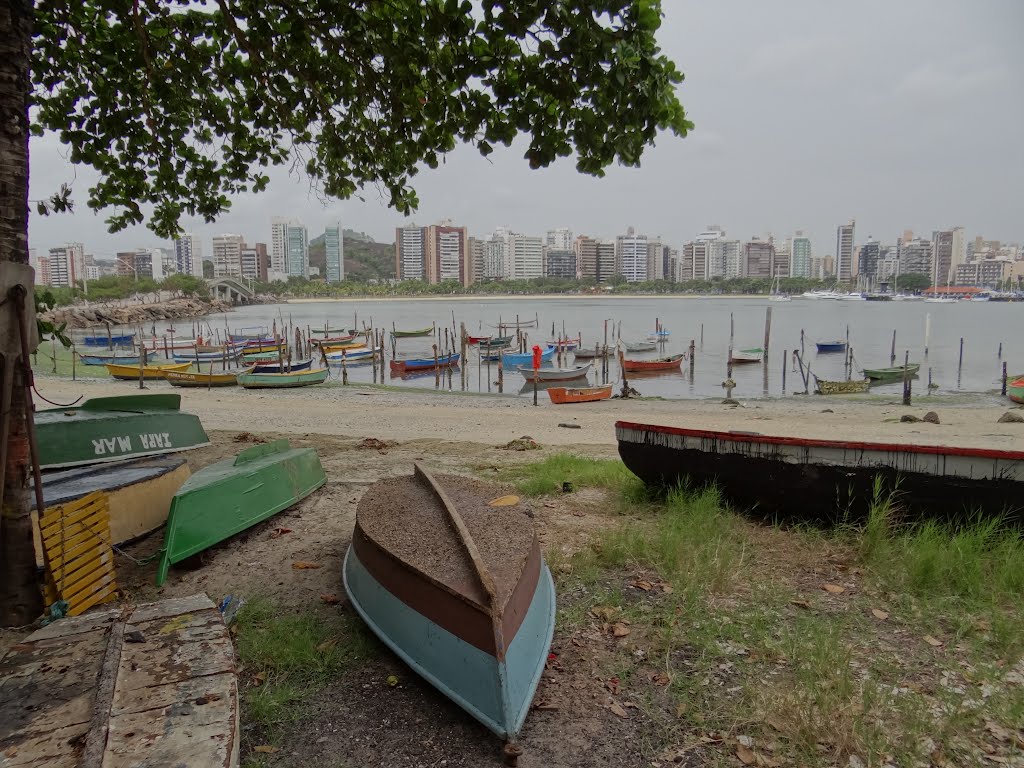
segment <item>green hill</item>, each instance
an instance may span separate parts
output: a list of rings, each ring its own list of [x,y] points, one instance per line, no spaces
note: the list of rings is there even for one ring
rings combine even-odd
[[[343,234],[344,244],[345,277],[356,280],[385,279],[394,277],[394,244],[377,243],[369,236],[364,233],[346,229]],[[325,275],[325,253],[324,234],[309,242],[310,265],[319,269],[321,275]]]

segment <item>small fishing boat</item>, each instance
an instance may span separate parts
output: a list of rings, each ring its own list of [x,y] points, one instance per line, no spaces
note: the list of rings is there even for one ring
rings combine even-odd
[[[270,352],[266,352],[247,354],[243,354],[241,357],[242,362],[247,365],[265,362],[272,362],[279,361],[283,356],[280,351],[274,351]]]
[[[311,328],[310,330],[312,334],[324,336],[331,334],[344,334],[349,333],[348,329],[342,327],[334,328],[324,327],[326,328]]]
[[[222,345],[197,344],[195,350],[200,353],[225,353],[237,355],[244,349],[244,343],[228,343],[230,344]]]
[[[215,352],[198,352],[182,354],[175,354],[172,359],[177,363],[192,362],[221,362],[225,360],[231,361],[237,358],[241,352],[235,351],[222,350]]]
[[[290,507],[323,485],[327,478],[314,448],[292,448],[286,439],[247,448],[236,456],[208,465],[191,476],[180,488],[171,502],[156,578],[157,587],[164,583],[170,566],[257,524]]]
[[[502,348],[511,345],[513,337],[509,336],[495,336],[481,339],[476,343],[483,348]]]
[[[242,372],[237,375],[238,384],[247,389],[276,388],[294,388],[324,383],[328,377],[329,371],[326,367],[320,369],[273,373],[251,372]]]
[[[481,347],[479,353],[480,359],[483,361],[499,361],[503,359],[505,355],[511,351],[511,346],[505,346],[501,347],[493,347],[489,348]]]
[[[610,384],[604,386],[581,388],[552,387],[546,390],[552,403],[557,404],[565,404],[591,402],[606,400],[611,397],[612,387]]]
[[[178,350],[194,350],[197,344],[196,339],[186,338],[173,338],[153,336],[143,340],[144,346],[150,349],[173,351]]]
[[[83,365],[97,366],[109,364],[117,364],[121,363],[126,364],[137,363],[141,353],[129,351],[115,351],[107,354],[79,354],[78,358]],[[154,359],[156,355],[156,351],[147,351],[145,355],[146,362]]]
[[[142,366],[141,377],[145,380],[151,380],[164,379],[166,371],[185,371],[191,367],[191,363],[163,363],[146,365]],[[138,365],[108,363],[104,365],[113,378],[121,380],[136,380],[140,378],[140,369]]]
[[[253,326],[249,327],[243,327],[236,329],[236,333],[228,335],[231,341],[239,341],[264,340],[273,341],[273,338],[269,336],[270,328],[263,326]]]
[[[650,371],[659,371],[678,370],[685,356],[684,354],[678,354],[673,356],[651,360],[636,360],[624,359],[623,364],[626,372],[640,373]]]
[[[377,636],[421,677],[503,740],[514,742],[529,712],[536,687],[546,665],[554,629],[556,602],[554,584],[542,555],[530,512],[517,498],[511,505],[492,506],[488,503],[500,493],[481,481],[455,476],[433,476],[417,463],[413,475],[382,480],[370,487],[357,505],[355,529],[343,566],[344,586],[354,608]]]
[[[661,341],[667,340],[670,335],[670,331],[664,328],[660,328],[649,334],[648,335],[648,340]]]
[[[447,355],[439,355],[436,359],[432,357],[428,358],[417,358],[393,359],[389,362],[391,372],[400,374],[407,372],[423,370],[432,370],[438,368],[444,368],[457,365],[460,358],[459,352]]]
[[[602,347],[588,348],[580,347],[573,351],[575,358],[579,360],[605,358],[612,356],[614,348],[601,346]]]
[[[1018,403],[1024,404],[1024,377],[1021,377],[1007,383],[1007,395],[1011,401]]]
[[[252,367],[252,372],[257,373],[282,373],[290,370],[291,372],[309,370],[313,362],[312,357],[300,360],[294,360],[290,362],[286,359],[282,361],[264,362],[258,362]]]
[[[88,335],[83,338],[84,346],[105,347],[111,348],[122,346],[133,346],[136,334],[132,333],[130,334],[113,334],[109,336],[103,335]]]
[[[243,372],[248,372],[252,369],[243,369],[239,371],[222,372],[212,373],[214,372],[168,371],[165,377],[172,386],[187,388],[205,388],[234,386],[238,385],[237,374]]]
[[[870,384],[871,380],[867,378],[861,380],[839,381],[826,380],[815,377],[816,385],[816,393],[820,395],[829,395],[850,394],[867,392]]]
[[[579,345],[581,340],[580,338],[570,339],[566,338],[547,342],[547,346],[555,346],[557,350],[559,347],[564,351],[574,351]]]
[[[181,395],[176,393],[135,395],[89,399],[79,406],[43,410],[35,414],[35,425],[41,468],[50,469],[114,461],[143,456],[177,452],[208,445],[209,440],[196,415],[180,412]]]
[[[749,349],[732,350],[730,360],[731,363],[736,364],[759,363],[763,361],[764,350],[760,348],[747,348]]]
[[[108,503],[111,543],[118,544],[133,540],[153,531],[165,523],[173,496],[190,475],[188,464],[183,457],[167,455],[143,458],[111,464],[85,466],[43,474],[43,495],[45,508],[66,504],[99,490],[106,494]],[[30,498],[34,509],[35,495]]]
[[[972,519],[977,511],[1004,517],[1006,523],[1024,523],[1024,452],[947,446],[818,439],[684,428],[619,421],[615,424],[620,456],[628,468],[647,484],[674,486],[686,482],[693,488],[715,483],[729,503],[764,516],[833,521],[863,518],[875,498],[875,483],[880,480],[882,494],[892,494],[901,519],[935,517],[950,520]]]
[[[270,342],[263,341],[261,342],[247,342],[243,348],[243,355],[253,354],[267,352],[274,352],[287,349],[287,343],[283,341],[268,341]]]
[[[349,334],[347,335],[327,337],[320,339],[311,339],[310,343],[316,346],[324,346],[328,347],[332,345],[344,345],[353,342],[356,336]]]
[[[503,366],[514,368],[525,366],[532,367],[533,355],[532,351],[523,353],[506,353],[502,355]],[[552,346],[549,346],[541,352],[541,363],[549,362],[555,354],[556,348]]]
[[[523,377],[529,382],[535,381],[539,382],[570,381],[586,377],[589,373],[592,367],[593,363],[587,363],[586,365],[569,368],[550,368],[546,369],[542,368],[535,371],[530,367],[522,366],[518,369]]]
[[[657,347],[656,341],[639,341],[635,342],[620,342],[627,353],[637,353],[651,351],[655,351]]]
[[[318,345],[320,349],[326,353],[363,349],[366,348],[366,343],[362,341],[353,341],[340,342],[322,343]]]
[[[381,354],[382,350],[382,346],[378,346],[372,349],[368,348],[359,348],[326,353],[324,355],[329,362],[334,363],[339,363],[343,360],[348,362],[352,362],[368,360]]]
[[[434,332],[434,326],[415,330],[400,330],[394,329],[390,332],[393,337],[398,338],[410,338],[431,336]]]
[[[907,375],[912,376],[918,372],[920,368],[920,364],[916,363],[909,363],[908,365],[875,369],[863,369],[863,375],[873,381],[890,380],[903,379],[905,370]]]
[[[951,297],[929,297],[924,299],[925,303],[940,303],[945,304],[958,303],[958,299]]]
[[[827,353],[834,353],[847,351],[847,342],[844,340],[835,340],[837,341],[815,342],[816,347],[818,354]]]
[[[476,345],[482,342],[486,342],[490,340],[492,336],[467,336],[467,341],[469,345]]]

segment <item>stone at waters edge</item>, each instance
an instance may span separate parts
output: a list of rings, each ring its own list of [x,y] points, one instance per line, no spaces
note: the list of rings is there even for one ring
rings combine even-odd
[[[1013,412],[1007,411],[997,421],[997,423],[1024,423],[1024,416]]]
[[[941,424],[937,413],[933,411],[930,411],[923,416],[923,421],[935,424]]]
[[[900,418],[900,422],[905,423],[917,423],[923,420],[911,414],[905,414]]]

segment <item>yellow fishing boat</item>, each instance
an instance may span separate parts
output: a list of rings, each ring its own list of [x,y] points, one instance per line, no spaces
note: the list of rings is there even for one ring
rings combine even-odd
[[[324,344],[322,343],[318,345],[325,353],[362,349],[366,348],[366,342],[343,342]]]
[[[164,379],[167,371],[182,372],[188,370],[193,363],[170,363],[166,364],[145,365],[142,369],[142,378],[147,380]],[[138,365],[105,364],[105,367],[113,378],[123,380],[138,380],[140,373]]]

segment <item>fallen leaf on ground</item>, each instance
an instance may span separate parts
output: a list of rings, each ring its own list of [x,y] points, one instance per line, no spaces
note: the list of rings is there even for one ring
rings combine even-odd
[[[828,583],[822,584],[822,589],[832,594],[839,594],[845,592],[845,588],[839,585]]]
[[[765,716],[764,721],[765,723],[775,730],[781,732],[785,730],[785,723],[780,717],[772,713]]]
[[[533,709],[544,710],[558,710],[559,706],[547,700],[541,700],[533,704]]]
[[[624,624],[620,622],[616,622],[612,627],[612,634],[616,637],[624,637],[630,634],[631,630]]]
[[[285,534],[293,532],[293,530],[288,528],[282,527],[276,527],[270,534],[270,538],[277,538]]]
[[[797,607],[805,609],[811,609],[812,605],[808,601],[800,599],[790,599],[790,604]]]
[[[253,748],[253,752],[268,754],[272,754],[280,751],[278,747],[267,745],[258,745]]]
[[[977,619],[974,624],[977,629],[986,631],[992,629],[991,624],[988,620],[984,619]]]
[[[605,686],[610,692],[614,694],[618,694],[620,686],[620,679],[617,677],[613,677],[606,680]]]
[[[617,703],[613,702],[609,707],[610,711],[617,716],[624,719],[629,719],[629,715],[625,709]]]
[[[930,635],[925,635],[923,638],[928,644],[934,647],[941,647],[944,643],[936,638]]]
[[[519,503],[520,499],[517,495],[506,495],[494,499],[488,502],[488,506],[495,507],[511,506]]]
[[[334,605],[340,603],[341,599],[335,594],[329,593],[325,593],[320,595],[320,599],[325,603],[330,605]]]
[[[877,609],[872,609],[872,613],[877,619],[881,620],[885,620],[889,617],[889,613],[883,610],[875,608]]]
[[[316,650],[322,652],[326,652],[332,649],[336,646],[338,642],[338,638],[334,637],[336,638],[331,638],[322,642],[316,646]]]
[[[666,582],[659,582],[657,585],[663,593],[668,594],[672,594],[673,590],[672,586]]]
[[[292,564],[292,568],[297,570],[310,569],[317,569],[321,567],[321,564],[307,561],[294,561]]]
[[[750,749],[742,744],[738,744],[736,750],[736,754],[740,761],[745,765],[754,765],[757,761],[757,755]]]
[[[614,619],[618,614],[618,609],[610,606],[596,606],[589,611],[593,617],[607,621]]]
[[[632,586],[643,591],[650,591],[653,586],[651,582],[643,580],[632,581],[631,586]]]
[[[253,679],[254,685],[259,686],[263,684],[266,679],[266,675],[263,671],[255,675]]]
[[[682,718],[685,714],[689,706],[685,703],[681,703],[676,706],[675,714],[677,718]]]
[[[399,678],[394,675],[389,675],[386,679],[386,683],[389,687],[393,687],[397,686],[399,682]]]
[[[651,676],[651,680],[654,684],[660,686],[664,686],[669,684],[670,680],[669,676],[663,673],[657,673]]]

